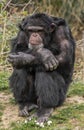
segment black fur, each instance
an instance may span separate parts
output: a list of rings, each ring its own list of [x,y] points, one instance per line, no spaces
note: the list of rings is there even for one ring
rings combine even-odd
[[[75,43],[71,34],[70,30],[67,25],[67,24],[64,19],[52,17],[45,14],[34,14],[34,15],[27,17],[23,20],[19,26],[20,30],[16,38],[12,40],[12,46],[11,53],[13,52],[17,53],[17,52],[21,51],[25,52],[29,50],[28,45],[28,38],[26,34],[27,34],[27,26],[31,25],[36,26],[40,26],[44,27],[47,32],[46,31],[46,36],[44,39],[44,47],[50,50],[55,57],[56,57],[59,62],[58,68],[52,71],[49,71],[38,69],[42,67],[42,65],[39,66],[39,63],[37,63],[37,67],[36,67],[33,62],[33,66],[24,66],[21,68],[14,67],[14,70],[12,75],[10,78],[10,86],[12,89],[15,98],[18,103],[19,104],[25,106],[25,104],[32,103],[38,103],[39,105],[39,107],[49,108],[53,108],[60,105],[64,102],[69,85],[72,79],[73,70],[75,57]],[[50,26],[53,22],[56,26],[56,29],[51,33],[49,32]],[[67,40],[67,45],[64,46],[60,43],[65,40]],[[19,33],[21,33],[21,37],[19,34]]]

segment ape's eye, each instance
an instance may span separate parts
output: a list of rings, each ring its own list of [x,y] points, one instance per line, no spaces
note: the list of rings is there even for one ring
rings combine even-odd
[[[35,32],[31,29],[28,29],[28,32]]]
[[[43,32],[43,28],[42,30],[37,30],[37,32]]]

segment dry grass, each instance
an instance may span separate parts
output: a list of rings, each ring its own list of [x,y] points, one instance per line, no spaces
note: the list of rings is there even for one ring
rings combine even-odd
[[[84,56],[83,58],[84,50],[84,33],[83,35],[84,28],[83,24],[84,20],[84,0],[75,0],[77,1],[71,0],[72,1],[67,0],[61,1],[63,0],[46,0],[48,1],[43,0],[40,2],[37,1],[39,0],[34,1],[32,0],[28,0],[28,3],[20,4],[15,4],[11,3],[11,0],[8,1],[10,2],[5,3],[4,1],[6,0],[2,0],[0,4],[0,40],[0,71],[2,68],[2,70],[10,68],[10,66],[7,62],[6,58],[8,53],[9,53],[9,42],[11,38],[15,37],[18,30],[17,25],[21,19],[29,14],[31,14],[35,12],[45,12],[51,15],[53,14],[54,16],[61,17],[65,18],[67,22],[68,22],[70,26],[75,39],[76,39],[77,43],[76,60],[75,74],[76,80],[78,76],[78,80],[81,74],[82,78],[84,74]],[[80,62],[81,61],[83,62]]]

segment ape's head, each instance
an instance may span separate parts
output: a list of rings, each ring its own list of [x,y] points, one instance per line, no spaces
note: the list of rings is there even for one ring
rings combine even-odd
[[[47,16],[48,15],[41,13],[37,13],[39,14],[35,14],[31,16],[27,17],[24,19],[22,21],[20,25],[20,29],[25,33],[26,37],[28,37],[28,44],[29,48],[33,48],[37,46],[38,46],[42,47],[47,45],[50,41],[52,39],[52,35],[56,27],[56,25],[51,17]]]

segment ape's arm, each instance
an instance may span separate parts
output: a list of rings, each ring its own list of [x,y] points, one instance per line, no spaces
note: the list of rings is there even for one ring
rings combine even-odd
[[[28,42],[27,44],[28,40],[27,37],[23,31],[20,31],[15,39],[12,40],[11,45],[11,51],[8,57],[8,60],[14,67],[19,68],[26,66],[24,65],[29,66],[36,66],[38,65],[42,66],[46,66],[44,67],[48,70],[52,70],[56,68],[57,67],[57,63],[58,63],[54,56],[49,50],[42,47],[43,48],[39,48],[39,45],[37,51],[33,50],[35,51],[31,51],[28,47]]]
[[[32,64],[33,61],[34,63],[36,58],[30,54],[28,54],[21,52],[16,53],[18,54],[11,54],[13,53],[9,54],[8,59],[8,60],[13,66],[17,68],[22,67],[25,65]]]
[[[55,43],[56,45],[56,41],[59,45],[59,49],[58,47],[59,54],[58,55],[54,55],[52,49],[51,51],[51,47],[50,50],[49,50],[45,48],[40,48],[34,53],[31,52],[30,55],[28,51],[26,52],[25,50],[28,50],[28,48],[24,49],[22,45],[27,45],[27,41],[23,40],[23,43],[18,47],[17,43],[18,43],[19,40],[17,40],[17,41],[13,47],[14,51],[17,52],[22,51],[20,47],[22,46],[23,52],[25,53],[19,53],[19,55],[14,55],[10,54],[9,57],[9,62],[13,64],[13,66],[20,67],[24,67],[24,65],[41,65],[42,67],[42,63],[44,65],[47,70],[51,70],[56,69],[58,65],[63,64],[65,64],[63,63],[70,61],[68,62],[72,61],[72,57],[73,47],[72,42],[70,42],[71,38],[69,33],[69,29],[63,26],[59,26],[55,33],[53,38],[54,40],[53,42],[52,40],[51,46],[52,46],[54,41],[55,41],[54,45]],[[19,36],[18,39],[22,37],[20,36]],[[54,50],[56,49],[54,46]],[[25,38],[23,39],[26,39],[26,35]],[[20,41],[22,41],[21,38]]]
[[[43,62],[43,63],[47,63],[46,66],[47,69],[49,69],[49,64],[51,64],[51,66],[52,70],[57,68],[57,66],[63,65],[67,63],[69,64],[73,64],[72,63],[74,59],[73,58],[73,54],[74,50],[73,52],[74,42],[72,36],[71,36],[69,28],[66,26],[58,26],[58,27],[54,35],[52,43],[50,44],[49,51],[48,49],[38,50],[38,52],[41,56],[43,58],[41,58]],[[57,50],[58,52],[58,54],[56,54]],[[53,45],[53,50],[52,48]],[[59,46],[58,48],[56,47]],[[53,59],[54,57],[54,61]],[[51,60],[52,58],[52,62]],[[55,55],[54,53],[55,52]]]
[[[59,27],[56,33],[57,42],[60,44],[60,53],[57,55],[56,56],[57,61],[58,59],[59,65],[62,64],[66,63],[67,62],[72,62],[73,48],[73,44],[72,46],[73,42],[72,41],[70,41],[74,39],[71,39],[69,29],[63,26],[59,26]]]
[[[28,52],[24,53],[26,52],[22,53],[24,52],[19,52],[16,54],[11,54],[13,53],[9,54],[8,59],[9,62],[15,67],[21,69],[19,68],[26,66],[24,65],[29,66],[35,66],[33,67],[40,65],[40,67],[44,65],[46,70],[51,70],[56,69],[56,68],[58,64],[58,62],[52,53],[48,50],[44,48],[40,48],[37,52],[32,52],[32,55],[31,53],[29,54]]]
[[[11,40],[11,49],[10,53],[8,57],[8,61],[14,66],[12,67],[15,67],[19,69],[23,67],[25,67],[25,65],[40,64],[40,61],[36,60],[39,58],[37,58],[33,55],[31,53],[30,49],[28,47],[28,37],[27,37],[25,32],[21,30],[20,30],[18,34],[17,33],[17,37]]]

